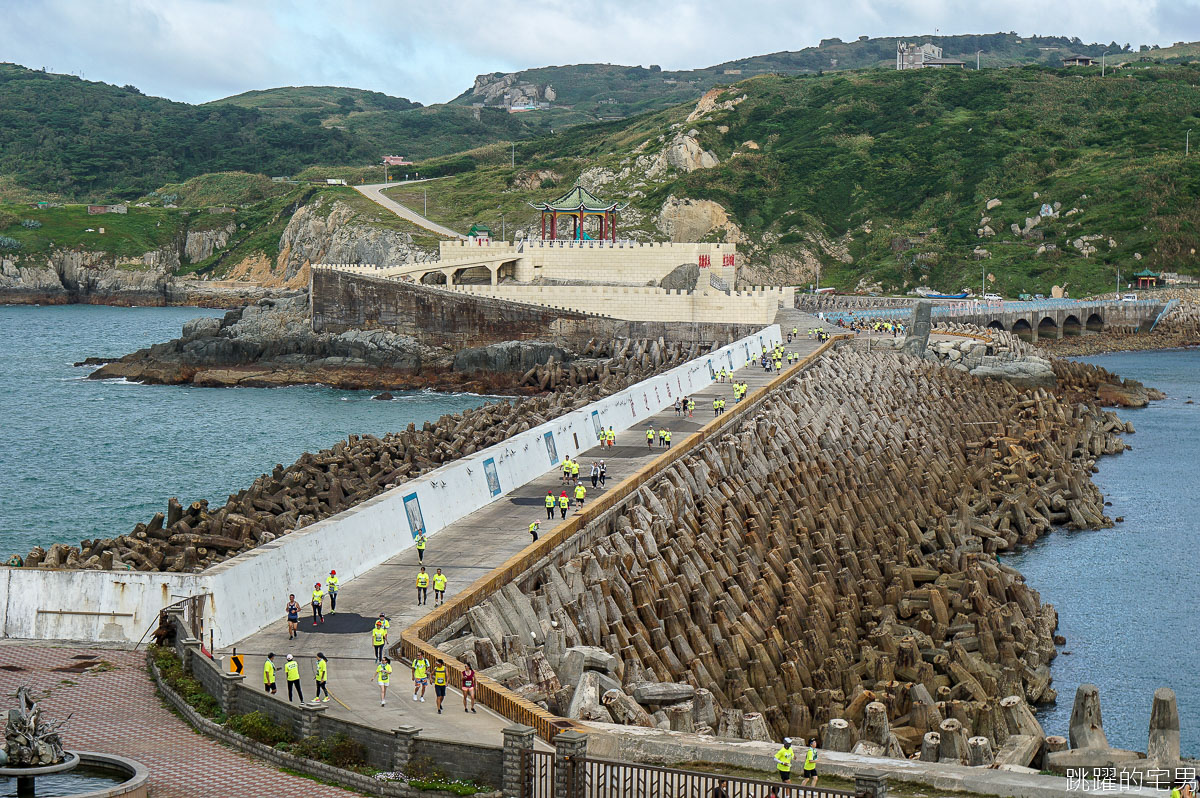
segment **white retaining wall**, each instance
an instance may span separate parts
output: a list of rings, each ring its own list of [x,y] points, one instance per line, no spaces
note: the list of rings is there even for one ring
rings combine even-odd
[[[429,536],[554,468],[566,457],[598,444],[596,425],[624,432],[686,395],[711,385],[713,370],[740,368],[781,340],[780,328],[773,324],[758,333],[426,474],[347,510],[193,575],[135,572],[4,569],[0,574],[0,606],[5,613],[0,629],[4,637],[135,642],[155,620],[159,608],[188,595],[211,594],[204,611],[206,633],[211,631],[216,647],[228,646],[280,618],[289,592],[305,604],[315,582],[323,580],[333,567],[344,584],[413,545],[417,525],[423,524]],[[124,614],[62,615],[38,611],[48,609]]]

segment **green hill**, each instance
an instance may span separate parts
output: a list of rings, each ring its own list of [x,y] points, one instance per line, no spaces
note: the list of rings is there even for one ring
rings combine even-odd
[[[691,235],[740,240],[750,282],[810,283],[820,265],[822,282],[850,290],[878,282],[884,290],[906,290],[923,283],[945,290],[979,285],[981,271],[994,275],[994,287],[1007,294],[1047,292],[1052,284],[1069,284],[1074,292],[1110,287],[1117,267],[1200,272],[1200,158],[1183,159],[1184,131],[1200,127],[1200,67],[1135,64],[1101,78],[1098,69],[1052,69],[869,71],[802,77],[763,76],[739,83],[713,98],[713,109],[687,122],[693,104],[618,122],[575,127],[548,138],[518,144],[516,172],[497,159],[471,161],[463,173],[428,186],[431,218],[462,230],[477,220],[536,229],[537,217],[526,203],[556,193],[580,177],[603,196],[631,203],[621,222],[622,232],[641,239],[664,238],[673,225]],[[708,152],[719,164],[706,168],[679,168],[689,153]],[[700,203],[680,209],[681,197]],[[707,224],[722,215],[732,224]],[[400,199],[418,200],[397,188]]]
[[[710,88],[761,74],[791,75],[876,68],[894,68],[898,42],[934,43],[943,48],[943,57],[967,61],[973,68],[978,51],[981,66],[994,67],[1034,64],[1060,67],[1062,58],[1073,53],[1098,57],[1107,50],[1116,59],[1131,54],[1130,44],[1085,44],[1077,38],[1056,36],[1023,37],[1013,33],[940,36],[925,35],[871,38],[864,36],[846,43],[836,38],[823,40],[817,46],[744,58],[695,70],[667,71],[654,67],[593,64],[548,67],[478,76],[473,88],[451,101],[458,104],[504,105],[506,94],[510,101],[533,97],[546,102],[548,86],[552,92],[551,108],[569,108],[579,114],[594,117],[624,117],[650,110],[661,109],[696,98]]]
[[[284,88],[250,93],[199,106],[143,95],[133,86],[122,87],[28,69],[14,64],[0,64],[0,197],[15,200],[51,196],[82,200],[133,199],[161,186],[211,172],[243,171],[271,175],[290,175],[316,164],[377,164],[385,153],[427,158],[499,141],[527,137],[548,130],[555,118],[514,115],[501,110],[439,106],[432,109],[375,92],[320,87]]]

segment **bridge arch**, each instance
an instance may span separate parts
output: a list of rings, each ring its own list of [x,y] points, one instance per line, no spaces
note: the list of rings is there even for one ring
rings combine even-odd
[[[1088,317],[1085,323],[1086,329],[1091,332],[1102,332],[1105,327],[1105,322],[1101,315],[1097,313],[1091,313]]]
[[[1059,326],[1056,320],[1050,316],[1044,316],[1038,324],[1038,338],[1044,337],[1057,338],[1059,333]]]
[[[448,284],[447,275],[440,271],[428,271],[420,276],[420,283],[428,285],[444,285]]]
[[[1078,336],[1082,334],[1082,326],[1078,317],[1074,314],[1070,314],[1065,317],[1062,326],[1062,331],[1064,336]]]
[[[1012,326],[1011,332],[1024,340],[1029,341],[1033,341],[1033,329],[1028,320],[1022,318],[1016,320]]]
[[[474,265],[453,270],[453,281],[455,285],[462,284],[489,284],[492,282],[491,275],[491,269],[486,265]]]
[[[1001,331],[1005,331],[1004,325],[1001,321],[997,320],[993,320],[987,324],[987,328],[992,329],[996,329]]]

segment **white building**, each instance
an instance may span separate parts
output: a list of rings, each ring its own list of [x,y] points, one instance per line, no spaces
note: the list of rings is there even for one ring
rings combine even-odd
[[[921,44],[898,42],[897,49],[896,70],[952,67],[965,68],[965,62],[954,59],[946,59],[942,57],[942,48],[930,43]]]

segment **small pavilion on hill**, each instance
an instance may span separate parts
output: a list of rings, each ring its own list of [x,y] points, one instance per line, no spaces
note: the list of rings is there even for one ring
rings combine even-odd
[[[570,216],[573,220],[571,240],[588,240],[592,239],[584,231],[584,222],[588,216],[598,217],[600,221],[599,240],[616,241],[615,221],[617,212],[627,207],[601,200],[580,185],[576,185],[570,191],[553,201],[530,205],[541,213],[542,231],[542,241],[547,240],[547,219],[549,218],[550,241],[557,239],[558,223],[558,216]]]
[[[1152,287],[1156,287],[1159,281],[1159,274],[1147,269],[1140,271],[1133,275],[1137,280],[1137,284],[1139,288]]]

